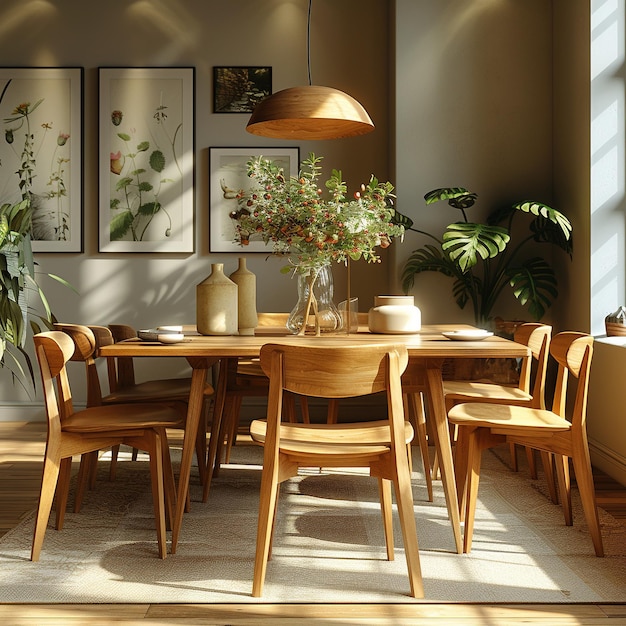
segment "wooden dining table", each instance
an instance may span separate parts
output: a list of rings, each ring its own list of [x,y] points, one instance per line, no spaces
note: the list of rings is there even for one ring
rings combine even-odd
[[[128,340],[100,348],[99,355],[105,357],[185,357],[192,369],[192,378],[178,479],[176,508],[172,526],[171,553],[175,554],[184,515],[197,432],[201,418],[207,374],[216,362],[221,362],[220,368],[226,367],[229,359],[250,358],[258,357],[262,346],[268,343],[308,345],[343,345],[359,343],[381,344],[404,344],[408,350],[409,364],[403,378],[403,386],[406,377],[412,389],[422,391],[425,397],[428,417],[432,425],[432,430],[449,518],[451,523],[456,551],[462,554],[462,542],[458,502],[455,483],[451,444],[444,399],[442,370],[446,359],[503,358],[523,358],[530,355],[527,346],[496,336],[491,336],[481,340],[459,341],[447,339],[442,332],[472,328],[466,325],[448,324],[444,325],[424,325],[417,334],[377,334],[369,332],[367,327],[360,327],[357,332],[304,336],[290,334],[285,327],[257,327],[254,336],[203,336],[198,334],[193,326],[184,327],[185,338],[181,343],[169,344],[139,340]],[[221,416],[224,401],[225,387],[218,384],[215,401],[214,416]],[[219,424],[212,424],[212,432],[219,432]]]

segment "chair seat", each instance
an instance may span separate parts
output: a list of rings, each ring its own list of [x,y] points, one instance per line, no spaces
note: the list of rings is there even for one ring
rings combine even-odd
[[[281,425],[280,445],[282,453],[307,456],[324,455],[324,456],[351,457],[375,456],[388,451],[390,446],[390,434],[389,423],[385,421],[374,421],[364,426],[362,422],[358,424],[313,424],[285,423]],[[256,420],[251,423],[250,430],[252,439],[258,443],[265,443],[267,424],[266,420]],[[410,422],[405,422],[405,442],[410,443],[415,435]],[[328,464],[326,457],[323,463]]]
[[[191,382],[190,378],[183,378],[179,379],[174,379],[152,380],[136,384],[131,387],[123,387],[107,395],[102,397],[102,403],[105,404],[125,402],[157,402],[162,400],[187,402],[189,398],[190,386]],[[212,394],[214,389],[208,384],[205,393]]]
[[[463,402],[473,398],[479,398],[485,402],[492,400],[504,403],[515,402],[528,403],[532,401],[532,395],[517,387],[508,386],[491,383],[468,381],[446,381],[444,384],[444,394],[447,400],[451,400]]]
[[[143,427],[150,428],[157,426],[168,428],[181,427],[181,418],[177,411],[165,405],[138,403],[137,404],[125,405],[91,407],[70,415],[63,422],[63,431],[86,434],[117,430],[122,430],[129,426],[135,429]]]
[[[260,359],[239,359],[237,365],[237,376],[255,376],[262,377],[265,379],[267,378],[262,369],[260,363]]]
[[[512,406],[487,403],[468,403],[454,406],[448,413],[450,421],[458,425],[469,425],[479,427],[483,426],[491,428],[494,433],[498,433],[498,428],[508,431],[515,429],[522,429],[527,428],[540,429],[544,432],[552,431],[557,432],[570,430],[571,426],[570,422],[560,417],[551,411]]]

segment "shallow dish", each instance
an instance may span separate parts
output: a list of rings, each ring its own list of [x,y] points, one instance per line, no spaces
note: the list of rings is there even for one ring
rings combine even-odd
[[[493,332],[480,329],[470,330],[464,330],[444,332],[442,333],[447,339],[462,341],[479,341],[489,337],[493,336]]]
[[[139,338],[145,341],[158,342],[166,344],[170,344],[182,342],[185,338],[183,333],[165,330],[163,329],[157,328],[155,329],[149,329],[139,330],[137,334]]]

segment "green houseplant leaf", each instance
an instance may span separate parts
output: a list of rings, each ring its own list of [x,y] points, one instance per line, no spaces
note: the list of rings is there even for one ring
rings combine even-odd
[[[535,257],[523,262],[520,266],[508,268],[507,275],[515,296],[522,305],[528,305],[529,311],[536,319],[540,319],[558,296],[557,281],[553,268],[541,257]]]
[[[454,223],[449,225],[443,236],[442,249],[447,252],[451,260],[457,264],[463,273],[477,264],[479,257],[483,259],[493,258],[503,251],[510,240],[508,232],[502,227],[471,223]]]

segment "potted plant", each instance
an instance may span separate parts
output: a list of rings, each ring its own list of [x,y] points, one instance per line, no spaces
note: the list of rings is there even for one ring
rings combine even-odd
[[[25,349],[29,321],[33,332],[41,331],[40,322],[48,328],[52,327],[53,317],[47,300],[37,281],[31,244],[32,208],[30,198],[26,197],[15,203],[5,203],[0,206],[0,367],[6,367],[12,372],[13,380],[19,382],[25,387],[29,379],[34,386],[34,372],[30,358]],[[32,305],[32,294],[36,294],[44,309],[43,313],[36,312]],[[67,282],[57,276],[48,275],[69,287]],[[22,363],[26,365],[27,374]]]
[[[493,211],[484,223],[469,222],[466,211],[476,203],[477,194],[460,187],[434,189],[424,196],[427,206],[443,200],[460,212],[464,221],[453,222],[447,226],[441,238],[413,227],[412,222],[405,224],[406,229],[425,235],[434,241],[413,251],[403,268],[402,285],[406,294],[413,287],[415,276],[422,272],[439,272],[453,279],[452,288],[456,303],[462,310],[469,301],[473,307],[475,322],[481,326],[489,324],[492,319],[494,306],[504,290],[509,289],[522,306],[526,307],[531,317],[539,321],[558,295],[556,275],[550,263],[543,258],[527,251],[534,244],[551,244],[572,256],[572,225],[565,215],[543,203],[534,201],[518,202]],[[520,232],[513,224],[518,216],[530,217],[527,234],[514,241]]]

